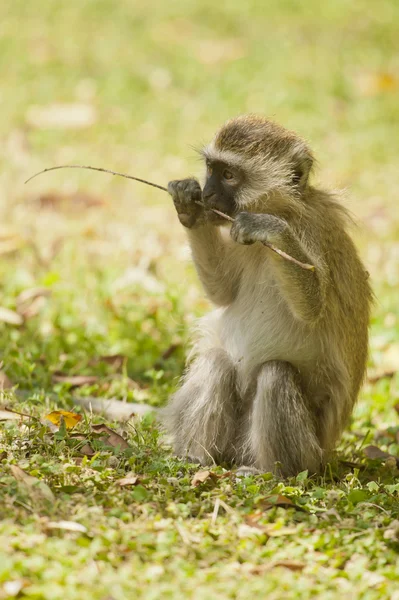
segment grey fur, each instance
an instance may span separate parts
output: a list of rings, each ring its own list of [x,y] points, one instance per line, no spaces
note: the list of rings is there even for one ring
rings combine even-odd
[[[369,311],[372,296],[365,271],[346,229],[348,221],[345,209],[329,194],[311,187],[308,180],[313,158],[305,143],[294,135],[268,121],[253,117],[242,117],[227,123],[203,153],[245,170],[245,184],[237,190],[235,201],[239,211],[230,230],[192,201],[198,197],[198,181],[172,182],[169,188],[182,224],[187,227],[194,262],[207,295],[217,308],[201,320],[192,354],[194,360],[184,376],[182,385],[164,410],[165,426],[174,438],[176,454],[195,456],[203,464],[228,461],[256,469],[290,475],[305,469],[317,473],[328,458],[348,421],[364,376],[367,356]],[[316,272],[306,271],[276,255],[262,245],[266,240],[300,261],[315,265]]]

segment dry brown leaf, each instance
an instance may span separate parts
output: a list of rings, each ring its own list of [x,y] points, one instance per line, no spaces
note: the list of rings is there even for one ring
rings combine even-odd
[[[390,93],[395,91],[399,85],[399,80],[396,75],[391,73],[382,71],[383,72],[367,72],[361,73],[357,76],[356,81],[359,92],[364,96],[375,96],[382,93]]]
[[[24,290],[17,296],[16,300],[17,306],[33,300],[39,297],[47,297],[51,295],[51,290],[45,287],[41,287],[37,287],[29,288]]]
[[[102,362],[104,362],[112,367],[113,370],[116,371],[120,370],[124,363],[127,357],[123,355],[119,354],[113,355],[106,355],[94,358],[88,363],[92,366],[95,366]]]
[[[306,565],[306,564],[300,561],[290,560],[281,560],[274,562],[271,566],[273,567],[271,568],[279,567],[283,567],[293,571],[300,571],[304,569]]]
[[[43,297],[37,297],[28,305],[23,306],[18,310],[19,314],[23,317],[25,321],[34,317],[39,314],[46,304],[46,299]]]
[[[258,535],[263,533],[270,537],[278,537],[288,535],[292,535],[297,533],[297,528],[293,527],[276,527],[275,524],[262,524],[258,522],[254,516],[248,515],[245,523],[240,525],[240,529],[239,534],[240,537],[246,537],[249,535],[254,534]]]
[[[106,444],[111,446],[115,448],[120,448],[121,450],[126,449],[130,447],[129,445],[123,437],[104,424],[97,425],[93,425],[92,430],[96,433],[104,433],[105,435],[100,437]]]
[[[13,384],[6,374],[2,371],[0,371],[0,390],[4,390],[11,389],[13,386]]]
[[[282,495],[274,495],[266,498],[260,502],[258,506],[265,510],[269,509],[276,506],[283,507],[296,507],[292,500]]]
[[[59,521],[57,522],[49,522],[44,525],[47,530],[52,530],[57,529],[69,531],[73,532],[86,533],[88,529],[83,525],[79,523],[71,521]]]
[[[139,476],[133,473],[128,473],[125,477],[120,479],[116,481],[117,484],[122,487],[131,486],[137,485],[139,482]]]
[[[390,369],[378,372],[370,373],[367,378],[367,381],[372,384],[376,383],[381,380],[384,379],[390,379],[394,377],[397,371]]]
[[[16,312],[10,309],[4,307],[0,307],[0,321],[11,325],[19,326],[23,324],[24,320],[22,316]]]
[[[91,412],[104,415],[107,419],[118,421],[126,421],[132,417],[137,416],[141,417],[151,412],[156,412],[155,408],[146,404],[132,403],[125,402],[118,399],[112,398],[107,399],[92,397],[74,397],[73,402]]]
[[[88,456],[89,457],[94,456],[95,452],[90,445],[87,442],[81,446],[78,450],[80,454],[84,456]],[[81,434],[77,434],[75,433],[71,435],[71,438],[83,441],[87,439],[86,435]],[[75,463],[76,462],[80,459],[75,459]]]
[[[30,497],[34,500],[42,499],[53,502],[55,499],[54,495],[50,488],[42,481],[35,477],[30,475],[18,466],[16,465],[11,465],[10,469],[12,474],[17,481],[22,484],[29,493]]]
[[[64,194],[60,192],[53,191],[51,192],[44,193],[35,198],[36,203],[38,203],[40,209],[47,210],[64,210],[73,209],[74,211],[89,208],[105,207],[107,203],[103,198],[79,191],[72,194]],[[88,229],[83,233],[87,237],[92,237],[96,230],[90,229],[92,235],[88,235]]]
[[[264,527],[264,529],[265,533],[270,537],[278,537],[297,534],[298,530],[294,527],[283,527],[277,528],[273,525],[268,525]]]
[[[22,316],[25,320],[36,316],[44,306],[46,302],[46,298],[52,293],[50,289],[42,287],[36,287],[25,290],[19,294],[16,300],[18,314]]]
[[[0,240],[0,255],[8,254],[20,251],[26,244],[26,241],[22,238],[18,236],[5,240]]]
[[[385,461],[389,460],[392,465],[394,460],[398,469],[399,467],[399,458],[389,453],[382,450],[376,446],[371,445],[364,448],[364,453],[369,459],[376,460],[383,460]]]
[[[201,470],[203,471],[198,471],[194,476],[191,481],[191,486],[196,487],[203,483],[204,483],[210,480],[214,480],[217,478],[216,474],[208,470]]]
[[[96,383],[98,381],[98,377],[93,375],[94,376],[81,375],[71,376],[56,372],[54,373],[52,378],[54,383],[66,383],[73,387],[79,387],[88,384],[88,385]]]
[[[52,411],[43,418],[49,421],[55,425],[60,426],[62,420],[64,420],[67,429],[71,429],[77,425],[82,419],[82,415],[62,410]]]
[[[7,598],[11,598],[18,597],[23,589],[29,586],[29,581],[22,579],[12,579],[14,580],[5,581],[2,586],[2,590],[6,595]]]

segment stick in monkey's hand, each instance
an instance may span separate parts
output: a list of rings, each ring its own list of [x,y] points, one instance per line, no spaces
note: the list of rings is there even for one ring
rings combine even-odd
[[[168,192],[167,188],[143,179],[122,173],[103,168],[84,165],[61,165],[58,166],[47,168],[33,175],[25,181],[25,184],[29,182],[40,174],[55,170],[67,168],[84,169],[107,173],[140,182],[164,191]],[[266,242],[261,243],[286,260],[295,264],[305,270],[315,271],[314,265],[303,263],[294,258],[270,243]],[[211,208],[212,212],[233,223],[235,219],[216,209]],[[196,201],[198,205],[205,206],[202,202]]]

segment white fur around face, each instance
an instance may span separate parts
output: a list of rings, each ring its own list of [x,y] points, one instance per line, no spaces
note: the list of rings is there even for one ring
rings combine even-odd
[[[278,160],[272,154],[264,155],[250,159],[247,159],[228,150],[221,150],[215,147],[214,140],[210,144],[203,149],[202,154],[206,160],[221,161],[232,167],[239,168],[245,171],[246,177],[250,184],[246,185],[244,184],[237,194],[235,200],[239,208],[243,210],[251,210],[253,206],[259,204],[259,199],[262,198],[262,204],[265,209],[268,197],[276,196],[276,195],[287,198],[296,196],[297,190],[292,186],[293,162],[289,156]]]

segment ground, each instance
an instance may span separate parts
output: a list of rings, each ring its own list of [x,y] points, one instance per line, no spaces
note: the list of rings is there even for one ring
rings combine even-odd
[[[1,112],[0,117],[0,350],[2,388],[0,407],[0,598],[121,600],[125,598],[222,599],[343,597],[398,600],[399,495],[399,418],[395,407],[399,399],[399,215],[397,209],[399,182],[397,163],[399,70],[397,38],[399,6],[396,0],[345,2],[216,2],[188,0],[143,2],[100,0],[28,3],[24,0],[3,0],[0,9]],[[166,193],[133,182],[89,171],[61,171],[46,174],[24,186],[24,181],[37,170],[62,163],[90,164],[126,172],[163,184],[174,178],[201,173],[195,151],[226,118],[244,112],[264,113],[306,137],[318,158],[317,181],[338,190],[360,224],[353,234],[370,275],[376,297],[371,326],[369,373],[351,423],[332,462],[320,478],[303,473],[286,482],[268,475],[240,478],[219,466],[195,478],[198,466],[176,459],[150,416],[121,423],[88,413],[70,430],[67,416],[56,432],[44,418],[53,410],[75,411],[72,397],[112,398],[161,406],[176,386],[184,364],[190,326],[208,307],[190,264],[184,235]],[[123,449],[113,438],[92,428],[102,422],[128,440]],[[394,455],[377,458],[370,444]],[[37,418],[10,416],[5,407]]]

